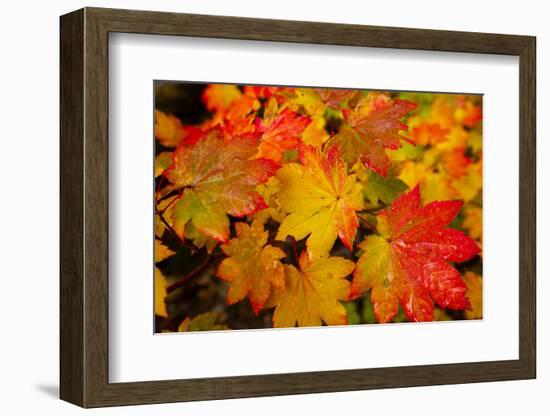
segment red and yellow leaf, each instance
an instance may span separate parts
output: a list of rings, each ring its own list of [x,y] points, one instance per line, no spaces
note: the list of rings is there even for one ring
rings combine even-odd
[[[330,143],[339,146],[346,161],[352,166],[359,160],[366,166],[382,176],[386,176],[390,166],[390,161],[386,153],[386,149],[396,150],[402,146],[401,140],[407,139],[399,133],[409,128],[400,119],[417,106],[413,103],[399,99],[392,100],[383,95],[366,97],[362,99],[356,108],[343,110],[345,124],[336,135],[331,138]]]
[[[330,88],[315,88],[314,90],[319,96],[326,106],[333,109],[337,109],[341,107],[344,103],[358,93],[357,90],[342,89]]]
[[[221,111],[227,111],[233,103],[239,99],[243,95],[236,85],[224,84],[211,84],[203,91],[203,101],[207,109],[212,112]]]
[[[357,297],[371,288],[371,301],[374,307],[375,314],[379,322],[389,322],[397,312],[398,304],[402,305],[409,320],[414,321],[431,321],[433,316],[434,302],[443,308],[462,310],[470,308],[470,304],[466,294],[466,286],[460,274],[449,262],[462,262],[470,259],[479,252],[479,248],[473,240],[460,231],[446,227],[455,217],[462,206],[462,201],[443,201],[433,202],[425,206],[420,206],[420,191],[418,185],[412,190],[396,200],[378,216],[378,230],[380,234],[368,236],[360,245],[364,253],[359,259],[351,290],[351,297]]]
[[[268,233],[259,221],[254,221],[250,227],[247,223],[240,222],[235,225],[237,237],[220,247],[228,257],[222,261],[217,272],[218,277],[231,283],[227,295],[227,304],[234,304],[247,296],[255,313],[258,314],[271,294],[272,287],[284,290],[285,286],[284,273],[284,268],[280,260],[286,255],[282,250],[267,244]]]
[[[290,235],[299,240],[309,236],[307,242],[308,254],[313,258],[317,258],[327,255],[330,251],[336,238],[339,237],[343,244],[351,250],[355,239],[358,222],[356,211],[361,210],[363,206],[362,186],[358,181],[355,175],[346,175],[346,164],[342,161],[337,147],[332,147],[325,155],[319,150],[307,145],[300,145],[299,154],[301,164],[293,163],[286,164],[277,172],[277,177],[281,183],[282,189],[275,195],[282,210],[289,214],[283,221],[280,227],[276,239],[283,240]]]
[[[155,177],[157,177],[161,175],[164,171],[167,168],[172,164],[173,160],[173,153],[171,152],[160,152],[155,158]]]
[[[221,242],[226,242],[229,237],[229,223],[228,214],[237,217],[248,215],[266,207],[265,201],[255,190],[255,186],[265,182],[278,170],[278,164],[268,159],[249,159],[257,153],[258,139],[256,135],[246,135],[235,137],[228,141],[223,139],[219,129],[212,129],[194,145],[181,145],[174,153],[174,164],[163,172],[165,176],[181,194],[172,209],[172,220],[174,227],[182,233],[187,222],[192,221],[194,226],[202,233]]]
[[[300,135],[311,121],[308,117],[297,114],[289,109],[285,109],[267,125],[258,122],[258,131],[262,133],[262,136],[258,151],[257,157],[270,159],[281,163],[285,151],[292,149],[297,147],[300,140]]]
[[[348,300],[350,283],[346,278],[355,268],[355,263],[340,257],[323,257],[312,261],[309,256],[303,251],[299,260],[299,269],[291,265],[285,265],[286,273],[286,290],[276,290],[272,302],[276,305],[273,317],[273,327],[314,326],[320,326],[323,322],[328,325],[347,325],[347,316],[345,306],[340,302]]]
[[[189,144],[195,143],[203,134],[202,130],[194,126],[184,126],[178,118],[173,115],[167,114],[155,109],[155,136],[162,145],[169,148],[175,148],[183,142],[183,141]]]

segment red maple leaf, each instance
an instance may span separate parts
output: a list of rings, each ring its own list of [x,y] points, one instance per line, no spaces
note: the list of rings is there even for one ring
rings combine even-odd
[[[396,200],[378,216],[378,230],[380,235],[370,235],[359,245],[365,252],[359,259],[351,289],[350,297],[356,297],[371,288],[371,299],[378,322],[389,322],[397,313],[399,302],[410,321],[430,321],[433,317],[434,302],[443,308],[458,310],[468,309],[471,305],[466,295],[467,287],[460,274],[449,262],[465,262],[480,251],[475,241],[456,229],[445,227],[455,218],[462,206],[462,201],[437,201],[420,207],[420,192],[418,184],[414,189]]]

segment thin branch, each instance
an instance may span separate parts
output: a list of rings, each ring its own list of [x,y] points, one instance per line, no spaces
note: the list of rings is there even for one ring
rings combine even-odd
[[[168,286],[166,290],[168,294],[171,293],[181,287],[189,280],[194,277],[198,275],[208,267],[216,261],[224,257],[224,254],[217,254],[219,255],[211,256],[207,255],[205,259],[193,270],[175,282]]]
[[[365,219],[360,216],[358,216],[359,219],[362,224],[366,226],[369,230],[376,232],[377,231],[376,228]]]
[[[158,203],[162,202],[162,201],[171,197],[178,193],[180,191],[177,189],[172,189],[161,197],[159,199],[157,196],[156,201],[157,206],[158,204]],[[158,193],[161,191],[158,191],[157,194],[158,196]]]
[[[162,210],[158,210],[157,208],[157,213],[160,215],[164,214],[171,205],[179,199],[177,198],[173,198]]]
[[[168,230],[169,232],[175,236],[180,244],[188,248],[193,252],[195,252],[197,248],[193,245],[189,243],[184,239],[182,239],[169,223],[166,220],[163,215],[163,212],[157,210],[156,214],[158,215],[163,224]]]
[[[377,205],[377,206],[360,211],[360,213],[375,213],[384,209],[388,207],[388,205]]]

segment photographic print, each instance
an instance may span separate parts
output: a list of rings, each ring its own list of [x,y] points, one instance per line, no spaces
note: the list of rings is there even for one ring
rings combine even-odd
[[[155,333],[201,331],[464,320],[482,319],[482,95],[300,87],[194,83],[174,81],[155,81],[154,130],[154,251]]]

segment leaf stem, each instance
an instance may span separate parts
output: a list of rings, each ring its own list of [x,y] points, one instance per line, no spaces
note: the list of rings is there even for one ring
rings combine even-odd
[[[295,260],[294,262],[296,266],[299,266],[299,257],[297,249],[296,242],[295,238],[293,236],[289,236],[290,241],[292,246]]]

